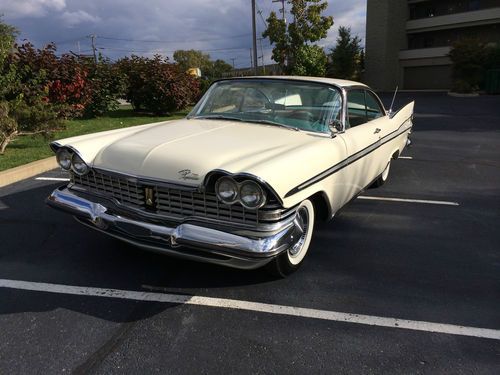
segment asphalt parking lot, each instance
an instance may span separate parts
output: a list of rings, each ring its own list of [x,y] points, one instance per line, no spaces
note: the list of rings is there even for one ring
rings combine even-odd
[[[331,222],[318,225],[307,260],[300,270],[287,279],[274,280],[261,271],[241,271],[169,258],[135,249],[79,225],[64,214],[46,207],[43,200],[66,176],[55,171],[0,189],[0,373],[186,373],[450,373],[499,374],[500,362],[500,97],[452,98],[444,94],[400,93],[397,106],[415,98],[416,110],[412,147],[393,163],[388,183],[379,189],[369,189]],[[390,95],[383,95],[384,102],[390,102]]]

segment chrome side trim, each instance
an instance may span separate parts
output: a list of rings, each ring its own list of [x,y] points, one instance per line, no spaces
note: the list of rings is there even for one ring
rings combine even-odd
[[[208,261],[238,268],[256,268],[270,261],[273,257],[290,248],[300,239],[301,229],[295,224],[295,220],[288,221],[279,231],[262,236],[245,235],[232,233],[218,229],[186,223],[175,226],[160,225],[137,220],[113,213],[104,205],[78,196],[68,189],[64,187],[54,190],[47,200],[47,204],[52,207],[70,213],[84,223],[100,231],[144,248],[152,248],[167,253],[174,253],[178,256],[190,258],[195,257],[199,260]],[[205,256],[194,255],[186,249],[182,250],[178,246],[185,246],[206,252]],[[228,262],[226,258],[238,260],[237,262]],[[213,256],[218,254],[219,258]],[[220,256],[225,258],[220,260]]]
[[[343,160],[326,170],[297,186],[285,194],[285,198],[289,197],[310,186],[326,178],[358,160],[382,146],[384,144],[409,131],[411,131],[413,125],[407,126],[404,125],[412,118],[410,117],[406,120],[405,120],[399,128],[393,132],[385,136],[372,144]]]

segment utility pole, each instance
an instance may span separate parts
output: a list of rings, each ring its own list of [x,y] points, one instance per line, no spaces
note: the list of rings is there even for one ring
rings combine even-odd
[[[285,0],[272,0],[273,3],[281,3],[282,5],[280,11],[282,14],[282,18],[285,23],[286,23],[285,5]]]
[[[258,38],[260,45],[261,52],[262,66],[262,71],[264,75],[266,73],[265,68],[264,59],[264,55],[262,43],[263,38]]]
[[[235,62],[236,58],[230,58],[230,59],[232,62],[233,72],[235,69]]]
[[[249,49],[250,57],[250,64],[251,66],[249,67],[253,69],[253,59],[252,48]]]
[[[257,46],[256,25],[256,4],[255,0],[252,0],[252,20],[253,40],[253,62],[254,74],[257,75]]]
[[[93,53],[94,59],[94,61],[97,65],[97,58],[95,42],[96,36],[97,35],[93,34],[89,36],[91,37],[91,40]]]

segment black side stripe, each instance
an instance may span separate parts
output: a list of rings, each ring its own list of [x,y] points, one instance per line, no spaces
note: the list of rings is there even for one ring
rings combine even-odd
[[[317,175],[309,179],[286,193],[284,197],[286,198],[295,194],[326,178],[374,151],[386,143],[392,140],[402,134],[412,129],[412,127],[401,129],[411,117],[408,117],[398,129],[390,133],[374,143],[359,151],[338,163]]]

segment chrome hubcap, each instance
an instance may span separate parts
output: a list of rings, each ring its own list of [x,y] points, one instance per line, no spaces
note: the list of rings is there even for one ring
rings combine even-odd
[[[294,222],[297,228],[300,228],[301,234],[299,239],[289,250],[289,254],[293,257],[300,253],[303,247],[306,238],[309,220],[309,215],[308,211],[306,207],[300,207],[296,214]]]

